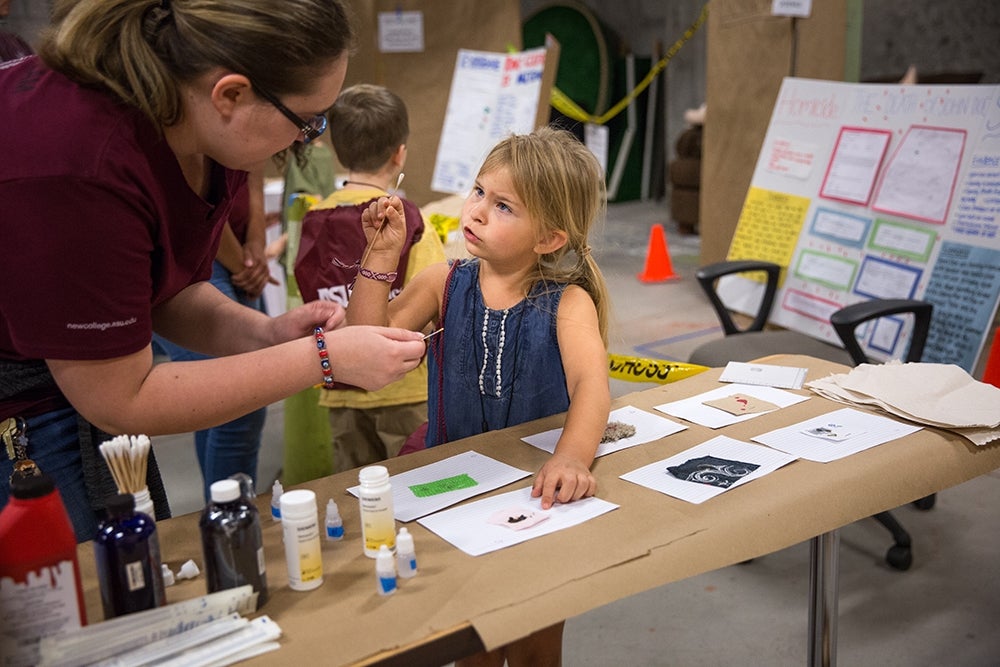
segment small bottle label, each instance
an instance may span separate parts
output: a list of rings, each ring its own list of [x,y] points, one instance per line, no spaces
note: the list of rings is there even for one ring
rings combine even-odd
[[[313,581],[322,578],[323,571],[320,550],[310,545],[299,545],[304,550],[300,555],[299,563],[300,567],[300,581],[304,583]]]
[[[125,573],[128,591],[132,592],[143,589],[146,585],[144,573],[144,565],[143,561],[135,561],[125,564]]]
[[[394,593],[397,587],[396,578],[389,576],[379,576],[378,579],[379,593],[382,595],[388,595]]]
[[[334,540],[338,540],[343,538],[344,534],[344,529],[342,525],[327,525],[327,535],[328,539]]]

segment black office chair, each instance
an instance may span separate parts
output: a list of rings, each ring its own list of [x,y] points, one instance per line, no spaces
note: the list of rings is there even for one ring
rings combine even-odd
[[[774,354],[788,353],[803,354],[847,365],[870,363],[855,334],[856,328],[866,322],[890,315],[909,314],[914,320],[905,362],[915,362],[921,359],[930,328],[933,306],[929,302],[910,299],[876,299],[849,305],[833,313],[830,322],[844,346],[844,349],[795,331],[765,328],[776,296],[781,267],[771,262],[753,260],[722,261],[700,268],[695,275],[713,306],[725,333],[724,338],[702,344],[690,355],[689,362],[712,367],[724,366],[729,361],[749,361]],[[767,278],[761,301],[751,323],[741,329],[735,322],[716,290],[716,282],[721,276],[762,271]],[[886,562],[895,569],[908,570],[912,563],[911,537],[888,510],[874,516],[892,535],[894,543],[886,553]],[[918,509],[930,510],[935,502],[935,496],[931,495],[913,502]]]
[[[771,262],[755,260],[721,261],[702,267],[696,272],[696,278],[712,304],[726,337],[702,344],[689,355],[689,363],[713,367],[723,366],[730,361],[748,362],[768,355],[788,352],[806,355],[846,365],[853,365],[853,360],[847,351],[837,346],[826,343],[806,334],[790,330],[765,328],[771,313],[778,286],[781,267]],[[752,322],[741,328],[723,302],[716,289],[717,279],[730,274],[751,274],[764,273],[766,279],[763,295]]]

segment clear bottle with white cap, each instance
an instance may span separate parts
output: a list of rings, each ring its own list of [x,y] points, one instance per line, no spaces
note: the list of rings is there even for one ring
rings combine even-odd
[[[281,520],[280,498],[283,492],[283,488],[280,481],[276,479],[273,484],[272,489],[272,494],[270,504],[272,519],[280,522]]]
[[[397,570],[400,577],[407,578],[411,578],[417,574],[417,561],[413,537],[409,532],[407,528],[401,527],[396,538],[396,546]]]
[[[280,504],[286,559],[290,588],[302,591],[315,589],[323,583],[323,568],[316,496],[312,490],[298,489],[281,493]]]
[[[325,522],[326,534],[327,539],[333,541],[338,541],[343,539],[344,533],[343,521],[334,499],[330,498],[327,505]]]
[[[376,580],[377,590],[380,595],[387,596],[393,594],[396,590],[397,586],[395,562],[394,555],[384,543],[379,548],[376,560]]]

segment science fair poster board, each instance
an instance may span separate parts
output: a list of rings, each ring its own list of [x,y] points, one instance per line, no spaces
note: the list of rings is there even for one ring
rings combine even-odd
[[[918,298],[934,303],[934,315],[923,361],[955,364],[972,373],[986,341],[1000,298],[1000,86],[853,84],[786,77],[779,93],[727,258],[771,260],[785,268],[770,322],[837,344],[839,339],[829,323],[830,315],[844,305],[876,298]],[[902,357],[909,334],[904,317],[891,316],[860,326],[857,333],[870,357],[883,360]],[[732,275],[719,284],[724,303],[738,312],[753,313],[763,290],[762,281]]]
[[[530,133],[536,126],[542,92],[547,50],[543,47],[513,54],[495,53],[462,49],[458,53],[431,185],[432,190],[446,193],[464,195],[471,189],[479,167],[489,151],[499,140],[512,133]]]

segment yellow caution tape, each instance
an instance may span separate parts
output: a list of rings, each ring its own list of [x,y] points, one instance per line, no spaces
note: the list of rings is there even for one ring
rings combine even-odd
[[[651,382],[663,384],[680,380],[707,371],[708,367],[692,364],[655,359],[609,354],[609,376],[615,379],[634,382]]]
[[[700,28],[708,17],[708,2],[703,7],[698,17],[669,49],[664,57],[653,66],[636,88],[602,115],[595,116],[588,113],[556,87],[552,88],[550,105],[563,114],[577,121],[601,125],[605,124],[625,109],[651,84],[653,80],[667,65],[680,49]]]

